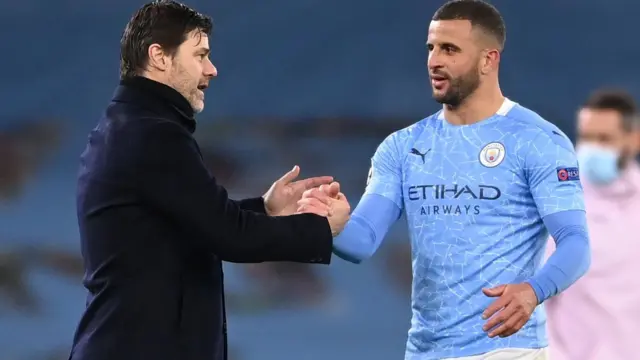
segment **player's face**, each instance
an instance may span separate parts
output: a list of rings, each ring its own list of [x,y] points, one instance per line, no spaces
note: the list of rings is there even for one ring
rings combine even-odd
[[[480,83],[480,73],[478,67],[482,50],[476,45],[474,40],[476,36],[470,22],[465,20],[447,20],[443,21],[432,21],[429,27],[427,45],[429,51],[428,60],[428,67],[434,99],[440,103],[454,106],[458,106],[471,94],[477,89]]]
[[[614,110],[586,109],[581,109],[578,114],[578,139],[577,144],[578,148],[585,145],[590,145],[616,153],[620,161],[620,165],[624,165],[627,160],[635,155],[635,133],[626,130],[623,126],[623,120],[620,114]]]
[[[171,61],[170,69],[168,72],[168,83],[179,92],[188,100],[195,112],[200,113],[204,107],[204,91],[207,87],[211,78],[217,76],[217,69],[212,63],[209,58],[209,43],[207,35],[194,30],[180,46],[176,54]]]

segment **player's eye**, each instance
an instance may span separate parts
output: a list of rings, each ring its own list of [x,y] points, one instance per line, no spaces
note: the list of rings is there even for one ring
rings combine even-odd
[[[455,48],[449,45],[444,45],[442,48],[442,50],[446,53],[450,54],[454,52],[455,52],[456,49],[453,49]]]
[[[434,47],[432,44],[427,44],[427,48],[429,52],[433,51]]]

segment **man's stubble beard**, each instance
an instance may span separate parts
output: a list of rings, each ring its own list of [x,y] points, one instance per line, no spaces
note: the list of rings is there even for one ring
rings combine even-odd
[[[480,84],[480,75],[474,68],[468,72],[454,79],[449,79],[450,86],[446,93],[441,96],[437,96],[434,92],[433,97],[438,103],[455,108],[460,106],[464,101],[466,99],[477,90]]]
[[[198,81],[193,81],[186,70],[178,64],[174,64],[172,71],[172,74],[169,81],[172,87],[178,91],[190,104],[195,113],[200,113],[203,109],[203,103],[199,96],[197,86],[198,88]]]

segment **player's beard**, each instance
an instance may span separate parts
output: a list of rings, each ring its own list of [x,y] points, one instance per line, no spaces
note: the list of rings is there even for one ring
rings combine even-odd
[[[188,100],[195,113],[200,113],[204,107],[204,100],[203,93],[198,88],[200,80],[192,77],[186,69],[177,62],[174,62],[169,80],[170,85]]]
[[[480,84],[480,75],[477,69],[473,68],[466,73],[456,78],[449,78],[449,86],[444,94],[439,94],[434,91],[433,96],[437,102],[454,108],[460,106],[466,98],[473,94]]]

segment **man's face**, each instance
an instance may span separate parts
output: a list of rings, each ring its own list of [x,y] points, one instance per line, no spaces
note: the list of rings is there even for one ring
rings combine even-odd
[[[478,40],[469,20],[445,20],[443,21],[432,21],[429,27],[427,45],[429,51],[428,60],[428,67],[434,99],[440,103],[453,106],[459,105],[478,88],[480,81],[479,62],[483,51],[477,44]]]
[[[171,65],[167,75],[169,85],[182,94],[189,102],[196,113],[202,112],[204,106],[204,91],[208,86],[210,80],[217,75],[217,70],[210,60],[209,55],[210,51],[209,46],[208,36],[196,30],[187,35],[187,39],[180,45],[175,56],[171,60]]]
[[[585,109],[580,110],[578,114],[578,137],[577,146],[591,145],[612,150],[620,156],[620,165],[623,165],[630,157],[634,156],[635,150],[634,137],[632,132],[624,129],[622,116],[616,110],[602,109]]]

